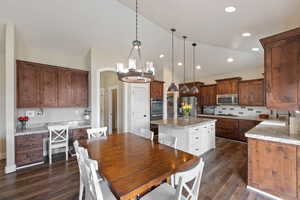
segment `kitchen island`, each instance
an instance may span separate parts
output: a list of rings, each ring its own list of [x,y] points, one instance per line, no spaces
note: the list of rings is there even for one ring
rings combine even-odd
[[[282,199],[293,200],[300,199],[300,134],[291,134],[288,126],[284,124],[264,121],[246,133],[246,137],[248,137],[248,188],[255,191],[276,199]]]
[[[192,118],[187,120],[180,118],[177,119],[169,119],[163,120],[151,121],[152,124],[157,124],[159,127],[159,134],[166,134],[171,135],[177,137],[177,149],[190,153],[194,155],[199,156],[208,151],[215,148],[215,124],[216,120],[212,119],[204,118]]]

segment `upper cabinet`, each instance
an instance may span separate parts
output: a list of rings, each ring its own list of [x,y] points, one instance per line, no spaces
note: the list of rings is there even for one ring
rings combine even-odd
[[[265,104],[264,82],[264,79],[255,79],[257,80],[253,80],[241,81],[239,84],[239,105],[248,106],[264,106]]]
[[[234,78],[224,79],[216,80],[217,84],[217,95],[232,94],[238,94],[239,85],[239,81],[242,79],[240,77],[236,77]]]
[[[201,99],[200,101],[201,105],[212,106],[216,105],[216,98],[217,86],[215,85],[205,85],[201,87],[200,94],[200,99]]]
[[[17,61],[17,108],[58,107],[88,107],[88,72],[85,71],[69,69],[41,64],[23,61]]]
[[[155,99],[163,99],[164,89],[164,82],[160,81],[155,81],[157,80],[153,81],[150,84],[150,98]]]
[[[299,109],[300,99],[300,87],[299,83],[300,79],[300,28],[296,29],[279,34],[266,38],[260,40],[265,50],[265,60],[266,102],[267,107],[271,109]]]

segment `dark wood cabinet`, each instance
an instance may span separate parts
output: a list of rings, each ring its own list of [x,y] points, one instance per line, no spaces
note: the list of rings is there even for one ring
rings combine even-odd
[[[42,107],[58,107],[58,72],[56,68],[52,67],[42,67],[40,71],[40,102],[39,106]]]
[[[36,105],[39,105],[40,101],[40,67],[27,62],[19,61],[17,61],[17,107],[20,108],[25,108],[36,107]]]
[[[262,79],[257,79],[253,80],[241,81],[239,84],[239,105],[248,106],[264,106],[265,104],[265,99],[264,84],[264,80]]]
[[[73,105],[72,88],[72,70],[67,70],[61,69],[63,70],[59,70],[58,75],[58,106],[61,107],[68,107],[72,105]]]
[[[41,162],[44,160],[43,155],[43,134],[36,134],[32,135],[16,136],[15,142],[16,150],[15,154],[16,156],[16,163],[17,167],[22,167],[20,166],[29,165],[35,163]]]
[[[72,130],[72,137],[73,141],[78,140],[84,139],[88,139],[87,130],[86,128],[82,128],[80,129],[76,129]]]
[[[296,29],[279,34],[266,38],[260,40],[264,47],[265,53],[265,68],[266,104],[268,108],[273,109],[299,109],[300,99],[300,87],[299,83],[300,79],[300,28]]]
[[[17,61],[17,108],[23,108],[56,107],[88,107],[88,72],[80,70],[69,69],[60,67],[52,66],[24,61]]]
[[[238,94],[238,89],[239,81],[242,79],[239,77],[233,77],[235,78],[222,79],[216,80],[217,84],[217,93],[218,95],[229,94]]]
[[[238,140],[246,142],[247,140],[247,139],[245,135],[249,130],[253,128],[261,122],[254,120],[239,120],[239,127],[238,134],[240,139]]]
[[[205,85],[201,87],[200,92],[200,105],[202,105],[211,106],[216,105],[216,95],[217,89],[216,85]]]
[[[73,101],[72,105],[76,107],[87,107],[88,105],[88,72],[80,71],[73,71],[71,77],[72,75],[71,81],[72,93],[72,97]]]
[[[155,99],[163,99],[164,91],[164,82],[160,81],[155,81],[157,80],[150,82],[150,98]]]
[[[297,166],[297,146],[293,145],[267,141],[254,139],[248,139],[248,185],[255,188],[284,199],[291,200],[296,200],[298,195],[297,194],[297,177],[299,177],[299,174],[297,174],[297,167],[299,170],[299,166]]]

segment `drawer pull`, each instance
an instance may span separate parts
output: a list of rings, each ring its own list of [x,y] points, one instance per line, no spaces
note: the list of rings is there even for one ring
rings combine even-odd
[[[194,138],[198,140],[200,138],[198,137]]]
[[[199,151],[198,147],[197,149],[196,147],[195,151]]]

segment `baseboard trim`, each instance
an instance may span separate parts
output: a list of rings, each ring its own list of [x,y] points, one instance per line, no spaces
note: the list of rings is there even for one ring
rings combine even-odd
[[[8,174],[16,171],[16,165],[12,165],[10,166],[6,166],[5,169],[5,174]]]
[[[264,196],[271,198],[275,200],[283,200],[283,199],[268,193],[261,190],[255,188],[248,185],[247,184],[247,189],[251,190],[252,191],[256,192]]]
[[[26,168],[31,167],[38,165],[44,164],[44,161],[36,163],[35,163],[23,166],[15,168],[18,170]]]

